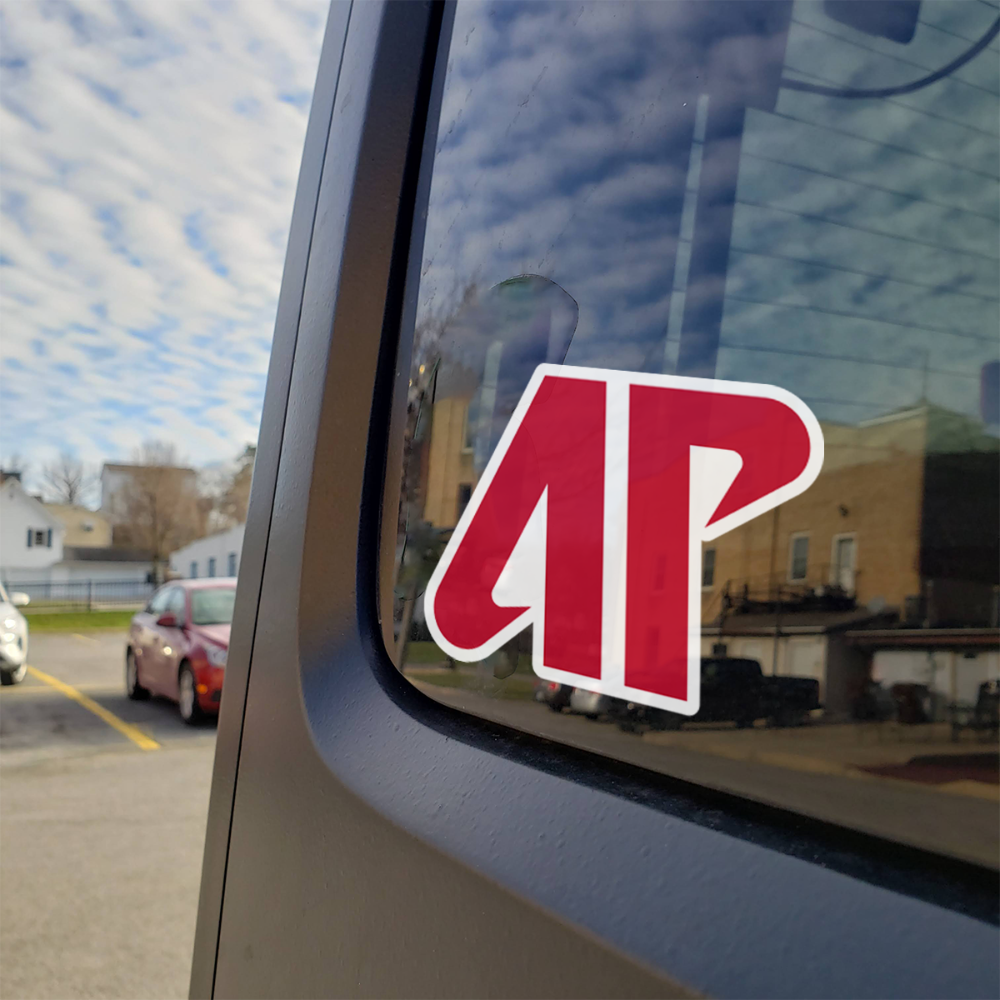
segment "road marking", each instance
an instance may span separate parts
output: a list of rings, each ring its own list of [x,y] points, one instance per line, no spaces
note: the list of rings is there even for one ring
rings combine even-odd
[[[99,641],[89,636],[77,633],[72,633],[72,637],[79,640],[94,644],[99,644]]]
[[[37,684],[21,684],[11,687],[0,688],[0,698],[5,698],[12,695],[32,695],[53,696],[61,692],[42,683]],[[109,693],[109,687],[105,684],[92,683],[78,686],[77,690],[83,692],[92,691],[102,693]]]
[[[69,698],[99,717],[111,727],[126,737],[143,750],[154,750],[160,748],[160,744],[143,733],[136,727],[125,722],[77,689],[29,665],[27,669],[32,676],[56,689]]]

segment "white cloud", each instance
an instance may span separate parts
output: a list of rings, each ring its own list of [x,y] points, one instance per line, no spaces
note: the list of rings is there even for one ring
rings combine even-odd
[[[37,464],[67,444],[90,461],[121,458],[146,437],[170,438],[196,463],[227,459],[255,437],[293,195],[327,5],[309,0],[206,5],[150,1],[142,3],[5,3],[2,16],[3,85],[0,112],[2,195],[2,454],[17,451]]]

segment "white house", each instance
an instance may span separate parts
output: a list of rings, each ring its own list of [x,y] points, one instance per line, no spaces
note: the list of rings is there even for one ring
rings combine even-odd
[[[245,525],[241,524],[192,542],[170,555],[170,571],[173,576],[186,578],[227,577],[237,575],[240,556],[242,548]]]
[[[67,527],[54,511],[25,491],[18,477],[7,474],[0,485],[0,576],[6,584],[27,587],[38,595],[32,585],[91,583],[145,583],[152,568],[149,553],[109,546],[82,546],[65,544]],[[46,588],[46,597],[52,593]]]
[[[0,487],[0,575],[5,580],[15,582],[29,582],[47,579],[50,567],[62,560],[65,528],[61,521],[46,509],[43,503],[25,491],[18,475],[4,474]]]

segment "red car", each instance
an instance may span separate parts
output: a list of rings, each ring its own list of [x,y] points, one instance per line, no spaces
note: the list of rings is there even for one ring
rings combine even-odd
[[[126,651],[126,688],[129,699],[142,700],[155,693],[178,703],[182,720],[195,725],[204,715],[217,714],[221,698],[236,588],[236,578],[176,581],[166,584],[156,592],[145,609],[134,616],[130,626]]]

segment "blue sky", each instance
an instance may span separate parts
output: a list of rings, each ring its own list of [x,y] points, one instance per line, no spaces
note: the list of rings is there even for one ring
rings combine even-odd
[[[169,440],[195,465],[227,460],[256,438],[291,208],[327,6],[313,0],[227,2],[41,2],[0,3],[0,211],[0,308],[3,314],[0,347],[0,455],[21,454],[34,470],[65,448],[89,462],[125,459],[146,438]]]

